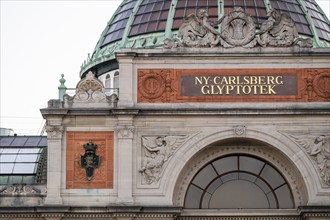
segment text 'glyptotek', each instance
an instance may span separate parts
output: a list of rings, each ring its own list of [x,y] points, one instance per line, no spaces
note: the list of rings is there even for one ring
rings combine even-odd
[[[295,84],[295,89],[296,87],[296,80],[292,76],[288,77],[287,75],[235,75],[231,76],[207,75],[202,75],[198,76],[182,76],[181,81],[181,95],[195,95],[228,95],[237,96],[251,95],[255,96],[264,95],[296,95],[296,90],[289,86]]]

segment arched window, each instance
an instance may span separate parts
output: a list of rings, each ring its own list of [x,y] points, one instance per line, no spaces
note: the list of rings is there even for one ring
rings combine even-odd
[[[108,74],[106,75],[105,84],[105,88],[108,88],[106,89],[111,88],[111,81],[110,74]]]
[[[198,209],[219,208],[224,209],[228,208],[235,209],[265,209],[294,208],[293,196],[290,187],[282,175],[270,164],[258,158],[246,155],[232,155],[216,159],[209,163],[198,172],[189,185],[185,199],[184,207]]]
[[[119,71],[116,71],[114,74],[114,88],[119,88]]]

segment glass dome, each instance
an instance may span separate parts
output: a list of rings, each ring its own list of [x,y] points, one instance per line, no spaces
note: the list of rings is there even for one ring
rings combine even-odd
[[[114,54],[119,48],[158,48],[163,47],[163,40],[175,36],[185,17],[192,13],[196,14],[197,10],[202,8],[208,11],[210,21],[216,22],[222,17],[234,9],[234,7],[242,7],[246,13],[252,16],[258,28],[267,18],[267,14],[271,9],[275,9],[281,13],[287,13],[294,21],[299,34],[303,36],[312,38],[314,47],[329,47],[330,43],[330,32],[329,21],[322,10],[314,0],[124,0],[111,18],[101,36],[91,57],[88,58],[81,67],[81,75],[83,76],[90,70],[94,70],[98,76],[103,74],[104,72],[118,68]]]

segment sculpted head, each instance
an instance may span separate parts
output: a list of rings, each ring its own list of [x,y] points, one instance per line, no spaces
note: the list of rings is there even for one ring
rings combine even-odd
[[[324,144],[326,142],[326,138],[325,135],[322,135],[318,136],[315,140],[316,143],[318,143],[322,142]]]
[[[197,14],[197,17],[201,19],[203,19],[205,16],[207,19],[208,15],[208,12],[204,9],[200,9]]]

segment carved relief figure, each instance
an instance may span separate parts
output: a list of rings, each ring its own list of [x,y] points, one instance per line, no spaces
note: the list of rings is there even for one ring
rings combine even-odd
[[[310,135],[306,136],[296,136],[290,135],[295,141],[297,143],[305,149],[307,153],[311,156],[316,163],[320,171],[321,175],[322,178],[327,185],[330,185],[330,145],[329,138],[324,135],[314,136]]]
[[[144,183],[151,184],[159,181],[163,168],[164,163],[166,163],[176,150],[179,147],[183,144],[187,137],[188,136],[159,136],[155,137],[142,137],[142,145],[144,149],[144,155],[142,163],[142,167],[139,171],[144,178]]]
[[[165,47],[169,48],[178,46],[199,47],[213,47],[217,45],[220,41],[220,33],[216,30],[213,27],[208,20],[208,12],[204,9],[200,9],[197,14],[197,17],[195,14],[191,14],[186,17],[182,25],[179,29],[178,37],[181,39],[182,43],[176,39],[166,39],[164,43]]]
[[[259,44],[264,47],[268,46],[278,47],[282,47],[291,46],[294,44],[304,47],[312,47],[312,40],[308,38],[309,39],[302,39],[298,38],[298,32],[296,28],[295,24],[292,18],[286,14],[281,14],[274,9],[272,9],[267,14],[268,18],[261,26],[258,41]]]

